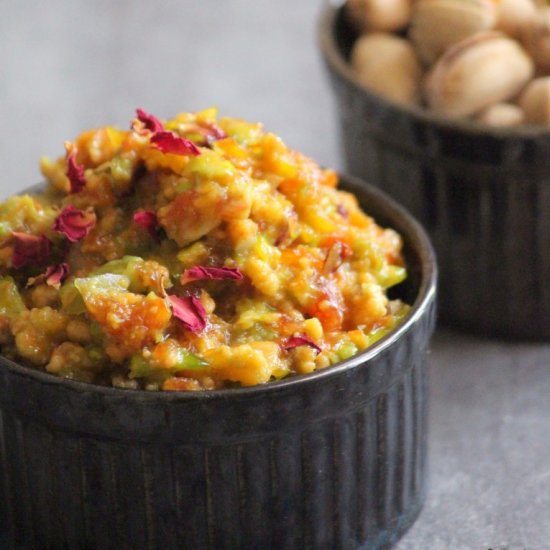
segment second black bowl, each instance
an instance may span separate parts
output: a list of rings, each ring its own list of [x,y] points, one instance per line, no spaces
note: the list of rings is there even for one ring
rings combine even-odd
[[[391,102],[359,85],[348,62],[350,50],[356,35],[347,22],[342,8],[330,5],[323,13],[320,28],[321,48],[336,96],[346,165],[349,171],[380,187],[406,207],[428,230],[438,257],[440,272],[439,317],[441,321],[484,335],[524,339],[550,339],[550,162],[550,130],[541,128],[493,129],[468,121],[454,121],[433,115],[421,107],[404,107]]]

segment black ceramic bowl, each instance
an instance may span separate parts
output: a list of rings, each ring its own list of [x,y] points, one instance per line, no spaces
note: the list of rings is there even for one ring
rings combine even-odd
[[[326,7],[321,19],[320,36],[321,47],[337,100],[346,166],[349,171],[377,185],[404,205],[424,226],[432,238],[440,269],[439,316],[442,321],[474,331],[478,334],[526,339],[550,339],[550,147],[550,131],[536,128],[494,129],[468,121],[453,121],[436,116],[419,107],[402,107],[360,87],[347,61],[356,35],[347,22],[340,3]]]
[[[257,387],[197,393],[156,393],[106,388],[59,379],[0,358],[0,534],[4,538],[2,548],[48,550],[236,549],[381,548],[391,545],[415,521],[424,500],[426,467],[427,345],[433,329],[436,270],[433,252],[423,230],[407,213],[381,193],[354,179],[344,179],[344,187],[356,193],[365,209],[381,223],[397,229],[404,238],[409,277],[399,294],[413,306],[404,323],[361,355],[324,370]]]

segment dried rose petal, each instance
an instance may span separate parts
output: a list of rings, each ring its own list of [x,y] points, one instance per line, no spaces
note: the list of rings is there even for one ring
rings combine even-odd
[[[207,130],[207,134],[211,139],[216,140],[225,139],[227,136],[226,132],[214,123],[200,123]]]
[[[346,207],[342,204],[341,203],[337,205],[336,209],[337,211],[343,218],[348,219],[349,217],[349,212]]]
[[[160,238],[158,230],[158,217],[154,212],[150,211],[141,211],[135,213],[133,217],[133,221],[138,225],[147,230],[150,235],[155,241],[160,242]]]
[[[164,153],[169,153],[173,154],[186,155],[199,156],[201,153],[198,147],[194,143],[189,140],[176,135],[173,132],[161,131],[152,135],[150,142],[155,145],[158,149]]]
[[[201,121],[199,122],[192,122],[179,125],[179,132],[185,135],[193,135],[193,137],[197,134],[203,138],[200,142],[195,139],[193,140],[195,144],[206,147],[210,147],[212,143],[218,140],[226,138],[227,134],[218,126],[211,122]]]
[[[243,280],[243,275],[239,268],[217,267],[196,266],[184,271],[181,278],[181,283],[185,284],[192,281],[203,280]]]
[[[83,211],[71,205],[64,208],[54,222],[53,229],[57,232],[65,235],[70,242],[76,242],[81,240],[89,234],[95,226],[97,220],[95,212],[92,210]]]
[[[70,270],[68,263],[63,263],[58,265],[49,266],[44,273],[36,277],[28,279],[27,287],[43,284],[59,289],[62,282],[68,277]]]
[[[297,347],[304,346],[308,346],[314,349],[318,354],[322,352],[322,349],[309,337],[305,335],[301,335],[299,336],[295,336],[288,338],[283,348],[287,351],[291,350]]]
[[[46,263],[49,259],[51,252],[52,244],[46,236],[42,235],[34,235],[18,232],[13,232],[6,243],[13,246],[12,259],[12,265],[16,270],[30,263],[37,265]]]
[[[173,314],[176,318],[182,322],[186,329],[194,333],[202,331],[206,326],[206,312],[200,300],[194,296],[190,296],[181,298],[174,295],[169,295],[168,298],[172,306]]]
[[[67,162],[67,170],[66,174],[70,183],[70,193],[78,193],[85,187],[86,183],[84,175],[84,166],[78,164],[76,159],[77,155],[77,151],[76,147],[72,147],[70,154],[68,151]]]
[[[140,108],[137,108],[136,111],[137,119],[143,123],[145,129],[153,133],[160,132],[164,132],[164,126],[162,122],[152,115],[149,114]]]
[[[206,146],[215,141],[223,139],[227,137],[227,134],[218,126],[214,123],[206,122],[199,122],[196,129],[198,133],[202,135],[205,139],[203,143]]]

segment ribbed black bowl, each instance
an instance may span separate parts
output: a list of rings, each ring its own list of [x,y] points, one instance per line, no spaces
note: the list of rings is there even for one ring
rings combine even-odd
[[[550,131],[536,128],[492,129],[469,121],[451,121],[434,115],[419,107],[409,108],[400,106],[362,88],[355,78],[347,60],[356,35],[347,23],[341,7],[329,5],[323,13],[320,25],[321,48],[336,96],[346,165],[349,171],[377,185],[404,205],[426,228],[432,239],[440,267],[439,316],[441,321],[473,331],[478,334],[525,339],[550,339]]]
[[[425,497],[427,384],[426,351],[434,323],[436,269],[432,249],[421,227],[405,212],[379,192],[356,180],[345,178],[345,186],[357,194],[365,209],[382,223],[395,228],[404,236],[409,279],[401,288],[401,296],[414,306],[402,325],[361,355],[322,371],[258,387],[200,393],[156,393],[106,388],[64,380],[0,359],[0,531],[4,539],[2,549],[70,550],[293,549],[326,549],[385,548],[395,542],[417,517]]]

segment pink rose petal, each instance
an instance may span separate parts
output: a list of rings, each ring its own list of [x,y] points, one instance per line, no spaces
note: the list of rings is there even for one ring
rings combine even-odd
[[[304,346],[308,346],[314,349],[318,354],[322,352],[322,349],[309,337],[305,335],[298,336],[289,337],[283,347],[287,352],[297,347]]]
[[[81,191],[85,187],[86,183],[84,175],[84,166],[78,164],[76,159],[77,155],[76,147],[73,147],[70,153],[68,153],[67,160],[67,170],[66,174],[69,180],[70,184],[70,193],[77,193]]]
[[[158,217],[154,212],[150,211],[141,211],[135,213],[133,217],[133,221],[144,229],[147,230],[150,235],[156,242],[160,242],[160,238],[158,228]]]
[[[34,235],[18,232],[13,232],[7,243],[13,246],[12,261],[12,265],[16,270],[30,263],[37,265],[46,263],[49,259],[51,252],[52,244],[46,236],[42,235]]]
[[[203,123],[201,124],[206,130],[208,135],[211,139],[216,140],[225,139],[227,136],[226,132],[214,123]]]
[[[200,142],[195,139],[193,140],[195,144],[208,147],[215,141],[226,138],[227,134],[218,126],[211,122],[201,121],[199,122],[192,122],[184,124],[180,124],[178,128],[179,133],[185,135],[192,135],[193,137],[197,134],[203,138]]]
[[[243,275],[239,268],[217,267],[196,266],[184,271],[181,278],[181,283],[185,284],[192,281],[203,280],[243,280]]]
[[[349,212],[345,206],[343,204],[339,203],[336,208],[337,211],[343,218],[348,219],[349,217]]]
[[[65,263],[57,265],[49,266],[44,273],[34,278],[30,278],[27,284],[28,287],[43,284],[59,289],[62,283],[68,276],[70,272],[69,264]]]
[[[136,111],[137,119],[143,123],[145,129],[151,132],[155,133],[164,131],[164,126],[162,122],[152,115],[147,113],[143,110],[141,108],[137,108]]]
[[[54,222],[53,229],[57,232],[63,234],[71,242],[78,242],[87,236],[95,226],[97,221],[96,214],[91,210],[84,211],[69,205],[63,209]]]
[[[183,297],[178,297],[174,295],[169,295],[168,298],[172,306],[173,315],[184,325],[186,329],[194,333],[202,331],[206,326],[206,312],[200,300],[194,296]]]
[[[159,150],[165,153],[184,155],[199,156],[201,153],[198,147],[194,143],[187,139],[178,136],[171,132],[161,131],[152,135],[150,142],[155,145]]]
[[[205,137],[203,144],[206,146],[215,141],[226,138],[227,134],[218,126],[215,123],[203,122],[198,123],[196,128],[197,132]]]

